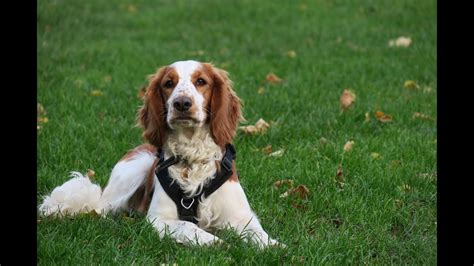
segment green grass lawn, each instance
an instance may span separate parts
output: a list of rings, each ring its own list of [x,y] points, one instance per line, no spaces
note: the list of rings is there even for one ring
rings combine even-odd
[[[436,264],[437,243],[436,232],[437,134],[436,1],[386,0],[346,1],[334,0],[302,1],[203,1],[45,1],[38,1],[37,33],[38,77],[38,100],[46,111],[47,122],[40,123],[38,138],[38,202],[55,187],[69,179],[69,171],[94,169],[96,182],[104,187],[112,168],[126,151],[142,143],[141,130],[134,126],[136,112],[141,103],[138,92],[146,82],[146,76],[161,66],[183,59],[207,60],[230,72],[235,89],[244,102],[244,114],[250,125],[260,118],[272,123],[266,134],[251,136],[239,133],[235,141],[238,153],[237,165],[248,199],[268,233],[288,245],[287,249],[272,248],[262,251],[241,241],[237,235],[229,231],[217,232],[229,245],[213,247],[186,247],[159,237],[142,217],[112,217],[105,219],[87,215],[66,219],[38,218],[38,263],[42,265],[109,264],[238,264],[371,264]],[[279,198],[287,187],[273,188],[271,184],[280,179],[292,179],[296,185],[305,185],[311,192],[305,201],[295,197]],[[356,101],[349,110],[342,113],[338,99],[346,87],[356,93]],[[400,36],[410,37],[413,41],[409,47],[389,47],[387,42]],[[276,150],[285,149],[283,157],[269,157],[260,150],[270,144]],[[268,84],[264,78],[271,71],[284,80],[279,84]],[[377,110],[393,116],[391,122],[381,123],[374,117]],[[341,160],[343,173],[343,187],[335,177]],[[352,150],[344,154],[343,147],[348,140],[355,141]],[[410,90],[403,86],[406,80],[413,80],[419,86]],[[434,119],[412,118],[416,111]],[[296,56],[288,56],[288,51],[294,51]]]

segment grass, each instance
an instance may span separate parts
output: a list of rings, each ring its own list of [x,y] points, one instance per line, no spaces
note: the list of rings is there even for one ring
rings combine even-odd
[[[429,264],[436,264],[436,169],[436,104],[437,79],[436,58],[436,1],[383,0],[349,1],[324,0],[312,1],[191,1],[76,1],[47,0],[38,2],[37,37],[38,73],[38,102],[44,106],[48,120],[38,131],[38,199],[67,180],[69,171],[95,169],[97,183],[104,187],[112,167],[126,151],[142,143],[141,129],[134,127],[137,108],[141,103],[137,92],[146,82],[146,77],[160,66],[184,59],[209,61],[229,71],[237,92],[244,102],[244,115],[250,124],[261,118],[274,122],[265,135],[249,136],[239,133],[235,141],[241,181],[251,204],[269,234],[287,244],[288,249],[269,249],[261,251],[244,243],[229,230],[217,233],[230,245],[214,247],[184,247],[168,239],[160,240],[152,228],[140,217],[112,217],[104,219],[86,215],[64,219],[38,218],[38,264],[179,264],[183,265],[226,264],[272,265],[277,264]],[[281,179],[293,179],[296,185],[306,185],[311,192],[308,200],[278,197],[286,188],[273,189],[272,183]],[[344,88],[351,88],[357,96],[354,106],[346,112],[340,111],[339,98]],[[388,47],[388,41],[400,36],[412,37],[413,43],[407,48]],[[270,144],[275,150],[285,149],[284,157],[269,157],[258,150]],[[377,109],[393,116],[393,122],[381,123],[373,117]],[[283,79],[282,84],[272,85],[265,82],[265,76],[271,71]],[[341,189],[335,177],[341,159],[345,185]],[[419,84],[419,89],[404,89],[405,80],[412,80]],[[413,112],[421,112],[435,120],[412,119]],[[353,149],[343,155],[343,145],[350,140],[354,141]],[[293,58],[286,55],[291,49],[297,53]],[[370,155],[373,151],[381,155],[377,160]],[[103,96],[91,96],[98,89]],[[365,123],[366,112],[372,118]],[[256,93],[263,86],[264,94]]]

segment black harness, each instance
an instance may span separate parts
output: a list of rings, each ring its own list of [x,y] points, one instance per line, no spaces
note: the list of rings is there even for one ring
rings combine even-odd
[[[155,170],[155,173],[161,185],[169,197],[173,200],[177,207],[179,219],[191,222],[197,224],[196,215],[197,210],[201,196],[208,197],[227,181],[232,174],[232,164],[236,156],[236,152],[234,146],[231,144],[227,144],[225,153],[220,163],[220,170],[216,173],[214,178],[207,184],[203,188],[201,192],[193,197],[187,197],[179,185],[169,176],[168,167],[180,162],[182,159],[178,156],[173,156],[164,161],[164,151],[160,149],[157,153],[159,160]]]

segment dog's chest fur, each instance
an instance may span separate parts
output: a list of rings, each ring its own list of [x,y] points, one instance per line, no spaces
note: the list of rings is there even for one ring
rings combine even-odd
[[[177,182],[188,196],[192,196],[200,193],[204,185],[214,178],[217,168],[217,164],[222,158],[223,154],[220,148],[214,141],[209,132],[208,127],[204,126],[203,128],[196,130],[192,136],[187,136],[179,132],[169,135],[164,146],[165,155],[165,159],[177,155],[181,156],[182,161],[168,168],[170,177]]]

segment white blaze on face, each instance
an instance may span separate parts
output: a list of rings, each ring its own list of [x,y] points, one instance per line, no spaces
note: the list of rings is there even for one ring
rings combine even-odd
[[[203,106],[204,98],[202,94],[198,92],[192,81],[192,76],[196,70],[197,70],[201,67],[201,63],[196,61],[190,60],[188,61],[179,61],[174,63],[169,67],[173,67],[176,71],[179,77],[178,83],[174,89],[171,95],[167,101],[167,107],[168,111],[167,120],[168,124],[169,124],[174,115],[175,110],[173,106],[173,103],[176,98],[184,96],[189,97],[192,101],[192,105],[196,107],[197,113],[193,115],[199,121],[199,125],[203,123],[205,119],[205,115]]]

